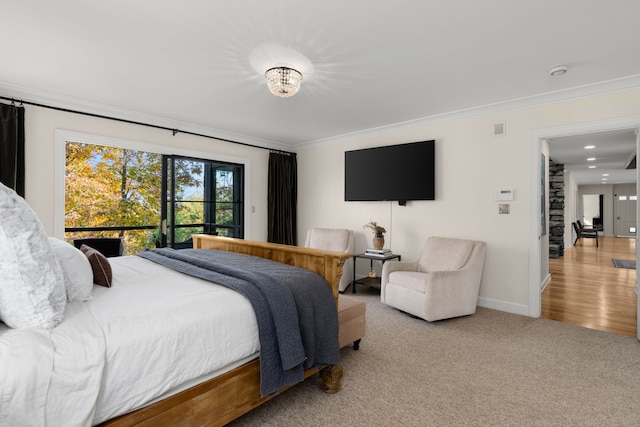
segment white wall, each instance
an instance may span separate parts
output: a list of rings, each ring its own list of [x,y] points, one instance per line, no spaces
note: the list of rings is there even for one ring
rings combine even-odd
[[[402,255],[404,261],[418,258],[427,236],[438,235],[484,240],[489,244],[481,291],[481,305],[527,315],[529,275],[529,235],[540,230],[530,230],[530,224],[539,224],[539,212],[533,212],[530,200],[530,182],[532,178],[530,135],[539,130],[640,115],[640,90],[632,90],[521,109],[498,114],[421,126],[379,135],[346,138],[327,143],[305,147],[298,152],[299,178],[299,210],[298,235],[303,236],[307,229],[314,226],[351,228],[356,232],[355,251],[360,252],[370,246],[371,235],[361,227],[371,218],[390,230],[386,237],[393,251]],[[436,139],[436,201],[410,201],[405,208],[390,202],[344,202],[344,150],[425,140]],[[516,191],[510,215],[499,215],[494,193],[497,188],[512,188]],[[493,137],[493,124],[506,121],[506,136]],[[384,173],[384,165],[372,165],[372,172]]]

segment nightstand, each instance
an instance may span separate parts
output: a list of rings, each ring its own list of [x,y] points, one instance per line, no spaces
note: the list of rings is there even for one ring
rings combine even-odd
[[[370,260],[370,269],[373,270],[373,261],[381,261],[382,265],[386,261],[394,259],[401,260],[401,255],[397,254],[390,254],[381,256],[365,253],[361,253],[353,256],[354,263],[352,287],[352,293],[356,294],[356,284],[367,285],[371,286],[372,285],[380,286],[381,281],[380,277],[366,277],[356,280],[356,265],[358,259],[366,259]]]

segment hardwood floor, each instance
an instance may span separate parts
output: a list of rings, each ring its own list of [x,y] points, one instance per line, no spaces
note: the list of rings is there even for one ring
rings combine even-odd
[[[581,239],[575,246],[565,249],[563,257],[548,260],[551,280],[542,294],[541,317],[599,330],[636,337],[637,300],[635,292],[636,269],[615,268],[611,259],[635,260],[636,240],[631,238],[601,237],[597,248],[594,239]]]

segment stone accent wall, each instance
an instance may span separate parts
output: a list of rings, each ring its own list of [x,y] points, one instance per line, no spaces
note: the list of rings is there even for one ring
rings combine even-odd
[[[564,254],[564,208],[565,204],[564,195],[564,164],[557,164],[550,160],[549,163],[549,258],[558,258]]]

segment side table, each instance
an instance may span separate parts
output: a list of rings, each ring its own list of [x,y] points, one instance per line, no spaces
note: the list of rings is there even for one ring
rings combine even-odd
[[[380,277],[370,278],[372,277],[366,277],[356,280],[356,265],[358,259],[366,259],[370,260],[370,269],[373,270],[373,261],[381,261],[382,265],[386,261],[393,259],[401,260],[401,255],[397,254],[390,254],[382,256],[368,254],[366,253],[361,253],[353,256],[354,264],[353,275],[352,288],[353,286],[352,293],[355,294],[356,292],[356,284],[367,285],[375,285],[379,286],[381,282]]]

